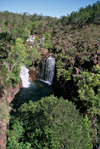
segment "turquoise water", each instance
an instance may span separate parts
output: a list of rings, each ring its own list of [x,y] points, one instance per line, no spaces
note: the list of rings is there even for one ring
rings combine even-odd
[[[28,103],[30,99],[31,100],[34,101],[32,102],[40,100],[42,97],[45,97],[50,95],[53,94],[54,91],[53,90],[52,86],[48,85],[48,84],[43,82],[39,80],[35,80],[31,85],[29,88],[21,88],[20,90],[16,95],[14,99],[11,104],[13,104],[13,108],[16,109],[17,109],[24,103]]]

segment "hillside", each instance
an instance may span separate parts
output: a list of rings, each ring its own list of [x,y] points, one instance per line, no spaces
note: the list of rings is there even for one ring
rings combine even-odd
[[[56,60],[56,67],[54,81],[53,85],[56,91],[54,96],[61,97],[62,96],[65,100],[68,99],[71,103],[74,108],[79,110],[79,114],[86,123],[83,125],[82,123],[83,130],[89,130],[86,136],[95,148],[100,145],[100,3],[98,0],[96,4],[90,5],[85,8],[80,8],[78,12],[73,12],[67,16],[62,16],[60,19],[47,16],[48,17],[44,17],[36,14],[31,15],[27,13],[20,14],[16,14],[8,11],[0,12],[0,103],[2,98],[12,85],[14,89],[20,82],[20,67],[23,65],[32,70],[37,70],[42,57],[42,52],[54,53],[53,54]],[[30,49],[30,44],[26,42],[29,35],[35,35],[36,37],[34,42],[34,46]],[[44,42],[40,44],[40,37],[44,37]],[[14,130],[16,133],[14,122],[11,122]],[[23,140],[18,139],[18,144]],[[27,104],[26,112],[29,108]],[[44,105],[47,99],[44,99]],[[39,137],[39,141],[41,142],[41,137]],[[11,142],[9,142],[8,147],[9,149],[9,143],[11,146]],[[49,98],[57,98],[52,96]],[[39,105],[38,101],[35,105]],[[21,108],[19,112],[23,112]],[[12,136],[9,135],[14,142]],[[89,149],[92,147],[87,145]],[[45,145],[45,140],[44,143],[42,147]],[[40,110],[42,108],[40,105]],[[4,119],[2,117],[1,121]],[[18,120],[20,118],[15,118]],[[22,122],[24,120],[21,118]]]

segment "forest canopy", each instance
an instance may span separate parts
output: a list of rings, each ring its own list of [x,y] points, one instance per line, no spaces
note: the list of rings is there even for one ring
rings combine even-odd
[[[73,103],[63,99],[62,97],[58,99],[59,98],[52,96],[51,96],[44,98],[37,102],[34,102],[30,101],[29,104],[23,104],[20,108],[17,116],[14,116],[14,120],[12,125],[12,129],[9,133],[8,142],[8,147],[6,148],[10,149],[14,147],[17,148],[21,145],[23,149],[24,142],[25,142],[26,148],[32,148],[36,149],[47,148],[53,149],[52,148],[56,149],[59,148],[75,149],[74,148],[81,149],[91,149],[92,145],[91,138],[89,134],[90,133],[89,126],[89,122],[87,116],[83,119],[79,114],[78,110],[76,110],[75,106]]]

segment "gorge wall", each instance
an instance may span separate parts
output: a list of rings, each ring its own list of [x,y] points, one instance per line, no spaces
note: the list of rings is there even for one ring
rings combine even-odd
[[[6,135],[6,131],[9,125],[9,113],[11,109],[10,110],[9,104],[14,98],[14,96],[18,93],[20,89],[20,85],[18,84],[15,88],[11,86],[9,88],[2,97],[2,94],[0,97],[1,97],[0,100],[0,149],[6,149],[6,142],[7,144]]]

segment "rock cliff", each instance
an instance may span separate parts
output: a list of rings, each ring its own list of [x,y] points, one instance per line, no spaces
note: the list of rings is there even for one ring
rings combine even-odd
[[[18,92],[20,88],[20,87],[18,84],[15,88],[11,86],[9,88],[2,97],[1,95],[0,98],[1,96],[0,101],[0,149],[6,149],[6,142],[7,144],[6,137],[6,131],[8,127],[9,123],[9,113],[11,109],[10,110],[9,104],[14,98],[14,97]]]

